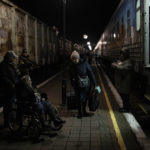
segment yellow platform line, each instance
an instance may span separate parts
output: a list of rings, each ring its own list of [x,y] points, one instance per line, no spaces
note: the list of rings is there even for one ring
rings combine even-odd
[[[110,101],[107,94],[103,83],[100,75],[98,71],[98,69],[96,66],[98,74],[101,85],[102,90],[104,94],[105,98],[109,111],[112,121],[116,135],[116,136],[118,140],[118,142],[120,146],[121,150],[126,150],[126,147],[123,139],[118,125],[113,111],[112,108],[111,103],[110,105]]]
[[[140,104],[138,104],[138,105],[145,114],[149,114],[148,113],[144,107]]]
[[[144,96],[149,102],[150,100],[150,96],[145,94]]]

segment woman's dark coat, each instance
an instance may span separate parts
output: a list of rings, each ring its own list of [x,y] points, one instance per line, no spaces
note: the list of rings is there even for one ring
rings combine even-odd
[[[90,80],[90,82],[91,80],[95,88],[96,83],[96,80],[93,72],[91,67],[88,63],[88,62],[82,59],[79,60],[81,61],[77,64],[73,64],[72,62],[70,69],[70,73],[71,83],[74,88],[79,88],[78,85],[78,75],[82,77],[83,76],[88,76]]]

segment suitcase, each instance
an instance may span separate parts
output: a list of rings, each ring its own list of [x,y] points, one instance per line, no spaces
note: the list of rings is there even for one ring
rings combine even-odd
[[[77,108],[77,99],[74,91],[72,90],[70,91],[68,91],[66,95],[67,97],[67,109],[70,110],[76,110]]]

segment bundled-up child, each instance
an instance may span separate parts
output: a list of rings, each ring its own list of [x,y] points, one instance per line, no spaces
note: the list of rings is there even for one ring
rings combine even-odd
[[[45,113],[49,115],[49,118],[52,122],[53,120],[54,125],[57,126],[60,124],[62,124],[66,122],[65,120],[62,120],[57,109],[54,105],[52,105],[48,99],[48,97],[46,93],[42,93],[41,96],[41,103],[43,104]]]

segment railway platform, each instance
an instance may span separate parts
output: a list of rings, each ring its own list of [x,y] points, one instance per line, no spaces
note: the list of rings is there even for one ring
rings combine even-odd
[[[120,98],[115,89],[105,74],[100,68],[100,66],[93,65],[93,67],[97,80],[101,87],[102,91],[99,95],[100,105],[97,111],[90,117],[84,117],[81,119],[77,119],[77,111],[75,110],[72,111],[67,109],[67,105],[62,106],[62,79],[64,76],[67,81],[67,89],[68,91],[71,87],[67,71],[66,70],[64,74],[60,73],[56,75],[39,85],[37,86],[41,92],[45,92],[49,95],[49,100],[57,107],[59,111],[61,116],[66,122],[61,130],[57,132],[57,136],[53,137],[42,135],[42,137],[45,140],[36,144],[32,144],[31,141],[27,140],[20,141],[20,140],[15,141],[11,135],[10,131],[7,129],[0,129],[0,149],[5,150],[81,150],[142,150],[150,150],[150,144],[149,140],[139,125],[136,121],[132,113],[122,113],[118,112],[118,108],[121,106],[121,102]],[[0,124],[2,124],[2,112],[0,115]]]

